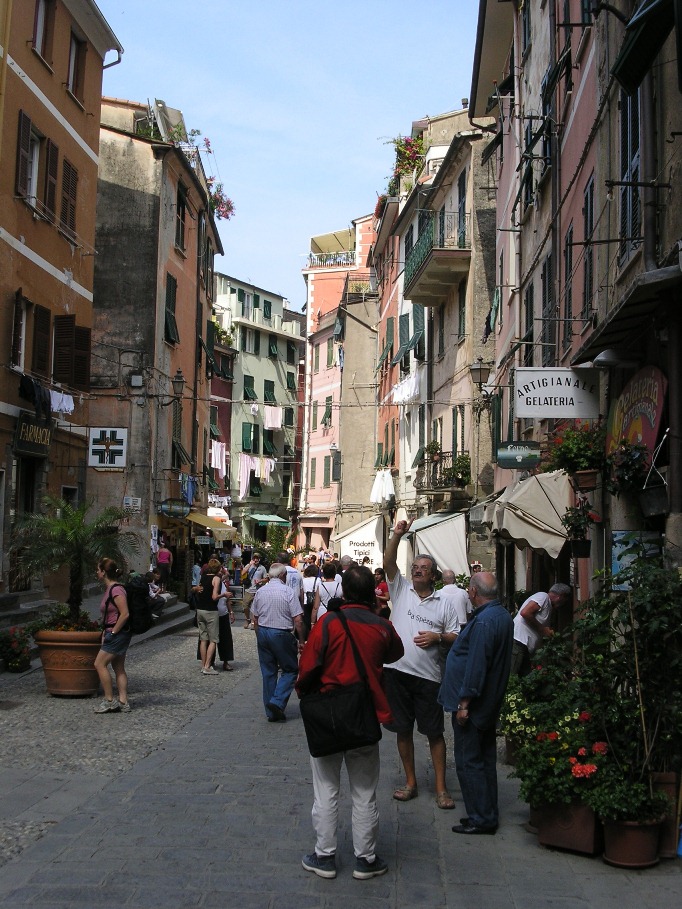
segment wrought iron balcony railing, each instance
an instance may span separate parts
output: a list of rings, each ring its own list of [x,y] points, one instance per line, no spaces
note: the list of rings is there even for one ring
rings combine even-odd
[[[306,267],[309,268],[326,267],[353,266],[356,264],[356,255],[354,251],[338,251],[340,252],[322,253],[313,253],[309,254]]]
[[[471,250],[470,214],[455,212],[430,213],[415,244],[406,257],[404,282],[406,289],[424,262],[433,250]]]
[[[467,452],[443,452],[433,455],[425,455],[424,460],[419,464],[414,481],[415,489],[442,489],[463,488],[470,482],[471,476],[469,456]]]

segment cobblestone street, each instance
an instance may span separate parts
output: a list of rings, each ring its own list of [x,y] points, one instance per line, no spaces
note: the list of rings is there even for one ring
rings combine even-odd
[[[287,724],[266,724],[261,701],[261,684],[254,635],[235,627],[235,671],[208,678],[199,675],[194,629],[134,645],[129,652],[131,714],[94,715],[96,701],[47,697],[40,669],[22,677],[0,675],[0,862],[0,900],[6,909],[117,907],[180,909],[192,906],[292,907],[383,906],[399,907],[484,906],[488,909],[593,906],[603,909],[651,909],[680,904],[682,897],[680,861],[670,860],[646,872],[625,872],[604,865],[601,861],[542,849],[524,827],[528,809],[516,800],[516,783],[506,779],[508,767],[499,766],[503,824],[495,837],[455,837],[449,830],[459,817],[461,804],[449,746],[449,783],[458,805],[453,813],[435,808],[431,770],[423,740],[418,742],[419,799],[399,806],[390,796],[401,775],[393,736],[385,734],[382,745],[380,852],[391,868],[385,877],[364,883],[352,880],[349,795],[341,797],[338,879],[326,882],[301,869],[301,855],[313,847],[310,813],[312,793],[307,752],[296,700],[290,701]]]

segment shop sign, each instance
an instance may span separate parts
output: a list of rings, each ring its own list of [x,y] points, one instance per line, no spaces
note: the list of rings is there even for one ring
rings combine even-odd
[[[520,418],[548,419],[552,418],[575,419],[596,419],[599,415],[599,370],[590,368],[519,367],[515,371],[515,395],[514,416]]]
[[[606,449],[607,453],[615,449],[621,440],[625,439],[633,444],[642,443],[649,451],[653,451],[656,446],[663,410],[667,381],[661,370],[653,366],[648,366],[639,371],[626,385],[620,395],[613,403],[610,410],[607,429]]]
[[[198,535],[194,537],[195,545],[205,545],[207,546],[214,542],[213,538],[209,536],[203,535]]]
[[[52,434],[52,426],[44,424],[28,413],[22,412],[17,421],[14,442],[14,453],[41,458],[48,458]]]
[[[184,518],[188,516],[191,509],[188,503],[183,499],[166,499],[160,504],[159,509],[160,513],[166,516],[171,517]]]
[[[501,443],[498,448],[497,453],[497,459],[498,467],[508,469],[531,469],[539,465],[541,455],[539,442],[512,441],[505,443]]]

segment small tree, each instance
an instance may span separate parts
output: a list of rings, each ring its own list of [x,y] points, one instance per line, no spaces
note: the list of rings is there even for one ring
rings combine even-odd
[[[139,542],[134,533],[120,530],[120,522],[128,516],[127,510],[111,507],[106,508],[92,520],[87,519],[94,502],[86,502],[76,506],[56,497],[46,497],[43,501],[45,511],[24,516],[17,521],[12,533],[11,551],[15,557],[19,576],[27,582],[32,576],[45,574],[48,569],[69,565],[69,594],[67,600],[72,620],[77,623],[83,599],[83,586],[85,577],[92,572],[99,559],[108,556],[125,568],[129,556],[138,550]]]

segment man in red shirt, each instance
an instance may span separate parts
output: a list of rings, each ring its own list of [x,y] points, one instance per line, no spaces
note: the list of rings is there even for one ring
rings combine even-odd
[[[341,766],[345,760],[353,803],[352,823],[354,852],[356,860],[353,876],[358,879],[367,879],[386,873],[388,866],[375,852],[379,820],[376,795],[379,778],[379,743],[318,758],[311,757],[314,793],[312,816],[316,837],[315,851],[302,859],[304,869],[326,878],[336,878],[337,824]],[[402,642],[390,623],[374,613],[375,597],[374,575],[367,567],[353,566],[344,572],[342,578],[343,604],[341,608],[348,622],[349,630],[364,662],[379,723],[391,722],[391,712],[382,686],[383,664],[398,660],[404,653]],[[326,613],[314,626],[301,655],[296,689],[299,696],[311,691],[349,685],[360,681],[350,641],[334,611]]]

